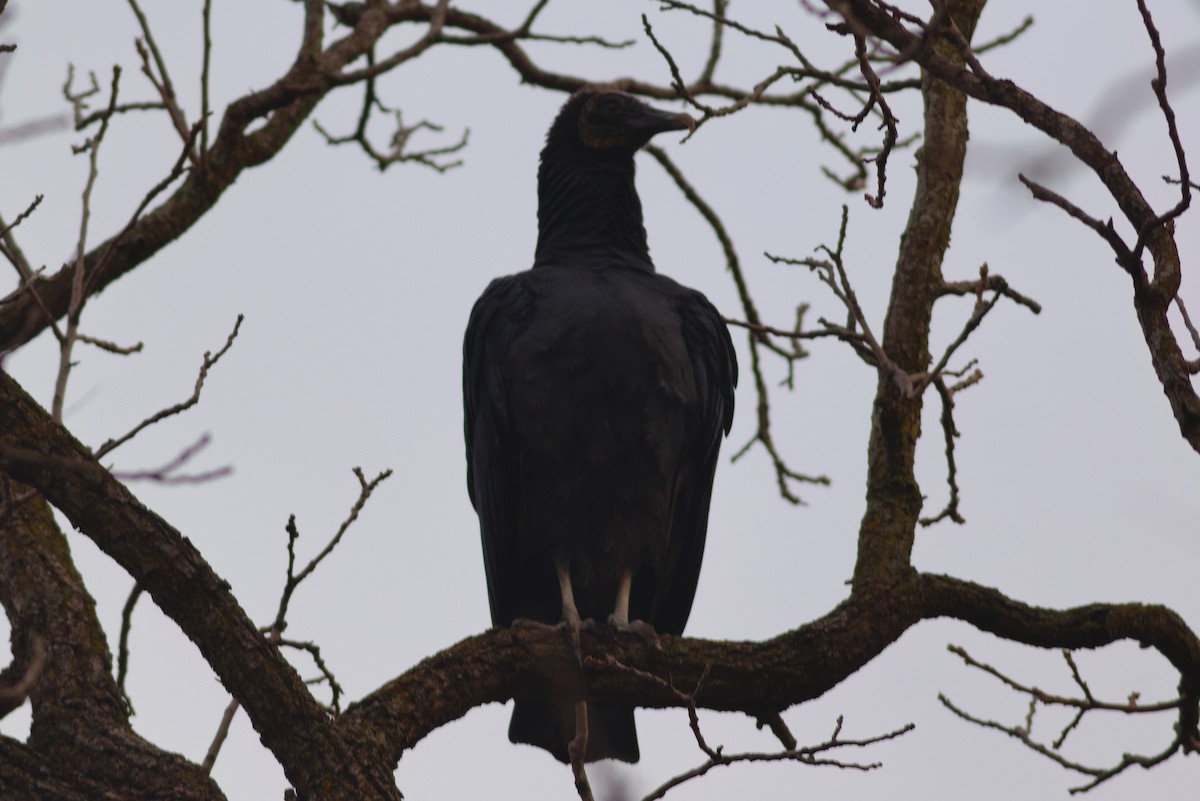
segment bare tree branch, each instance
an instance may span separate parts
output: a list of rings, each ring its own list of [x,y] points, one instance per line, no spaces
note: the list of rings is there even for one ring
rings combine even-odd
[[[1155,54],[1156,75],[1151,84],[1168,129],[1168,136],[1173,149],[1179,171],[1180,201],[1172,208],[1143,224],[1138,233],[1137,240],[1132,250],[1132,258],[1140,264],[1141,254],[1151,233],[1156,229],[1180,216],[1189,208],[1191,200],[1191,189],[1188,164],[1177,126],[1175,115],[1166,94],[1167,73],[1165,63],[1165,54],[1158,31],[1144,0],[1137,0],[1138,8]]]
[[[957,480],[957,465],[955,459],[955,441],[960,435],[953,417],[953,394],[947,386],[941,376],[936,376],[933,381],[942,405],[941,424],[943,429],[947,467],[947,482],[949,489],[949,496],[947,504],[941,512],[931,517],[923,517],[918,520],[920,525],[927,527],[947,518],[960,525],[966,522],[959,511],[960,492]]]
[[[758,428],[754,437],[731,458],[736,461],[756,442],[761,443],[772,459],[781,496],[795,504],[801,504],[801,500],[791,489],[789,481],[829,485],[827,476],[810,476],[796,472],[788,466],[779,452],[771,435],[768,391],[759,359],[760,343],[788,359],[789,363],[803,354],[796,352],[789,353],[772,344],[752,328],[749,340],[752,361],[751,366],[758,398]],[[750,326],[762,326],[760,316],[752,299],[733,243],[718,215],[698,193],[666,153],[656,146],[650,144],[645,149],[666,171],[683,193],[685,197],[701,214],[717,237],[726,258],[726,264],[735,283],[744,313]]]
[[[1156,755],[1144,756],[1125,754],[1117,765],[1106,768],[1090,768],[1065,758],[1057,753],[1070,733],[1078,726],[1087,712],[1095,710],[1115,711],[1125,714],[1135,714],[1182,710],[1192,701],[1183,698],[1151,704],[1140,704],[1139,693],[1133,692],[1125,703],[1106,702],[1095,699],[1069,650],[1063,650],[1062,654],[1077,685],[1083,692],[1084,698],[1071,698],[1051,694],[1034,687],[1021,684],[990,665],[980,662],[972,657],[961,647],[952,645],[947,647],[967,664],[993,676],[1014,690],[1029,697],[1029,707],[1024,726],[1019,728],[1007,726],[993,721],[983,721],[964,712],[941,694],[939,700],[959,717],[983,727],[1000,730],[1016,738],[1032,750],[1050,758],[1065,768],[1093,777],[1093,781],[1071,790],[1072,794],[1088,791],[1134,765],[1149,768],[1162,762],[1179,751],[1187,751],[1184,741],[1178,731],[1170,747]],[[1048,749],[1032,737],[1033,722],[1038,705],[1075,707],[1078,711]]]
[[[55,420],[61,422],[67,382],[72,366],[71,357],[77,337],[81,313],[86,300],[85,285],[85,260],[87,237],[91,211],[90,202],[93,189],[98,176],[98,153],[108,129],[109,120],[116,105],[121,71],[119,66],[114,66],[110,93],[109,110],[96,135],[84,142],[75,152],[89,152],[89,171],[82,197],[82,208],[79,237],[72,275],[70,300],[67,312],[67,325],[60,343],[59,367],[53,395],[52,414]]]
[[[937,48],[928,48],[915,57],[929,74],[973,98],[1009,109],[1024,121],[1064,145],[1099,178],[1139,237],[1133,248],[1127,247],[1115,232],[1042,187],[1026,182],[1038,197],[1055,203],[1082,221],[1108,242],[1134,283],[1134,303],[1156,374],[1170,403],[1183,437],[1195,450],[1200,451],[1200,399],[1191,383],[1191,369],[1172,333],[1166,313],[1180,286],[1180,256],[1169,225],[1155,212],[1112,151],[1082,124],[1050,107],[1012,81],[994,78],[981,69],[967,68]],[[894,18],[886,4],[865,0],[828,0],[827,5],[849,23],[901,49],[913,44],[916,36]],[[1140,262],[1140,245],[1149,251],[1154,263],[1153,277],[1147,276]],[[1156,81],[1160,107],[1166,103],[1165,81]],[[1147,12],[1142,12],[1149,31],[1153,28]]]
[[[393,165],[410,162],[420,164],[441,173],[462,165],[462,160],[440,161],[439,157],[458,153],[467,146],[470,129],[465,129],[461,139],[455,144],[416,151],[407,150],[408,142],[414,134],[423,129],[439,133],[443,131],[442,127],[424,120],[405,127],[401,110],[387,107],[376,97],[375,76],[366,78],[363,104],[355,131],[345,136],[335,137],[330,133],[315,119],[313,125],[329,145],[357,144],[368,157],[372,159],[381,172]],[[368,138],[367,129],[373,109],[393,115],[396,128],[386,151],[379,151]],[[374,64],[373,50],[367,53],[368,66]]]
[[[209,100],[209,81],[211,61],[212,40],[211,33],[211,10],[212,0],[204,0],[204,4],[202,16],[203,22],[203,62],[200,81],[201,93],[201,116],[199,122],[201,126],[200,141],[200,165],[202,169],[206,169],[208,152],[208,138],[210,109]]]
[[[1037,704],[1059,703],[1078,712],[1047,751],[1055,753],[1088,710],[1167,712],[1177,717],[1175,741],[1160,755],[1127,756],[1115,767],[1082,770],[1095,786],[1136,763],[1148,767],[1200,747],[1200,641],[1177,614],[1166,608],[1133,604],[1095,604],[1061,611],[1035,608],[990,588],[915,571],[910,557],[916,526],[944,517],[960,520],[953,396],[983,378],[974,361],[952,366],[964,344],[1002,297],[1038,312],[1041,306],[983,269],[977,281],[947,282],[941,273],[962,175],[967,96],[1007,107],[1066,145],[1102,178],[1138,237],[1131,248],[1117,231],[1044,187],[1027,182],[1035,197],[1058,205],[1104,237],[1134,281],[1134,303],[1158,372],[1184,435],[1200,451],[1200,417],[1190,382],[1200,363],[1184,359],[1165,316],[1174,302],[1197,349],[1200,340],[1178,293],[1180,269],[1172,231],[1194,188],[1167,97],[1164,52],[1144,1],[1138,1],[1158,66],[1154,87],[1177,157],[1181,200],[1161,215],[1150,208],[1114,158],[1076,124],[986,70],[979,54],[1025,30],[1027,24],[987,45],[970,45],[982,0],[937,2],[927,20],[874,0],[829,0],[831,28],[853,41],[853,57],[831,71],[814,66],[780,27],[768,34],[728,19],[725,0],[714,0],[711,11],[669,0],[666,8],[695,15],[706,28],[708,51],[697,81],[685,83],[670,53],[655,40],[673,72],[669,85],[621,78],[613,85],[651,97],[683,97],[710,117],[758,104],[804,111],[856,170],[844,184],[861,192],[871,153],[840,142],[837,120],[883,122],[873,203],[883,203],[887,157],[900,142],[887,95],[920,85],[926,104],[916,197],[899,253],[888,312],[882,328],[869,326],[844,265],[845,210],[837,245],[822,248],[821,258],[793,261],[814,270],[846,310],[846,321],[806,332],[800,304],[795,327],[764,325],[750,296],[732,239],[721,220],[664,152],[650,151],[714,230],[739,290],[749,341],[759,404],[759,433],[785,498],[793,480],[816,480],[789,471],[770,438],[763,352],[776,353],[789,367],[806,356],[801,341],[832,336],[844,340],[879,373],[869,449],[867,498],[851,595],[819,619],[760,644],[663,637],[656,649],[635,638],[584,633],[584,675],[554,632],[491,630],[434,655],[335,716],[312,696],[312,684],[328,683],[337,714],[343,691],[315,643],[282,638],[294,589],[333,551],[386,471],[370,482],[356,469],[360,496],[338,531],[305,567],[297,571],[295,517],[288,522],[287,575],[273,624],[258,630],[188,540],[143,506],[97,459],[156,421],[153,417],[91,454],[50,418],[5,374],[0,373],[0,466],[34,489],[4,489],[0,538],[8,547],[23,531],[10,523],[35,510],[51,521],[43,495],[136,579],[126,606],[116,686],[123,691],[127,671],[129,622],[141,585],[194,642],[233,696],[204,767],[210,768],[241,704],[303,798],[399,798],[391,776],[397,759],[428,733],[480,704],[512,698],[590,697],[608,703],[685,707],[704,764],[661,787],[658,796],[682,782],[732,762],[785,760],[869,769],[830,752],[900,736],[907,728],[863,740],[843,740],[841,718],[828,741],[799,748],[779,713],[835,687],[922,620],[949,616],[1011,640],[1041,647],[1092,648],[1122,640],[1137,641],[1161,654],[1181,676],[1178,700],[1149,705],[1097,701],[1069,653],[1066,661],[1083,698],[1061,699],[974,662],[1031,699],[1022,727],[973,720],[1030,740]],[[141,49],[146,72],[184,144],[175,169],[148,194],[120,233],[87,252],[82,236],[75,258],[52,277],[33,271],[5,230],[2,251],[20,270],[22,286],[0,306],[0,343],[11,349],[68,315],[69,328],[88,297],[155,254],[202,216],[242,172],[273,157],[335,87],[362,81],[365,98],[355,134],[332,140],[357,142],[381,167],[410,159],[436,168],[459,146],[405,154],[409,137],[429,123],[399,127],[390,149],[373,149],[365,135],[370,114],[385,109],[376,96],[376,78],[442,44],[494,47],[527,83],[569,92],[583,84],[583,77],[543,70],[523,47],[537,40],[604,44],[596,37],[535,34],[531,28],[549,3],[538,0],[515,30],[441,2],[355,3],[329,7],[350,32],[326,44],[321,1],[304,0],[304,31],[295,60],[281,80],[230,104],[210,144],[207,129],[211,2],[205,0],[201,116],[189,129],[144,16],[131,0],[150,50]],[[941,398],[950,498],[937,518],[919,518],[924,500],[912,469],[925,389],[932,384]],[[784,748],[779,753],[727,754],[706,742],[699,725],[700,708],[745,711],[776,734]],[[749,90],[715,84],[726,28],[783,50],[790,59]],[[151,752],[132,735],[105,659],[103,637],[76,633],[49,643],[71,643],[94,663],[114,752]],[[974,296],[976,306],[961,332],[936,359],[929,351],[932,305],[945,295]],[[11,593],[39,583],[11,581],[17,559],[40,548],[0,547],[0,592],[20,644],[52,623],[21,618]],[[109,777],[85,777],[52,797],[116,800],[133,759],[124,760]],[[7,787],[12,764],[40,776],[49,772],[41,754],[0,738],[0,783]],[[76,118],[104,128],[115,115],[138,104],[117,104],[115,85],[106,111],[85,113],[90,89],[70,94]],[[384,34],[405,24],[421,26],[416,41],[374,60]],[[204,438],[163,467],[124,477],[170,480],[204,442]],[[279,651],[302,650],[316,665],[318,677],[304,681]],[[238,335],[236,325],[223,349],[203,363],[192,400],[159,415],[175,414],[198,400],[205,374]],[[830,88],[846,92],[858,111],[843,115],[816,94]],[[924,69],[924,79],[882,80],[910,60]],[[217,799],[220,790],[204,781],[185,796]],[[41,668],[45,682],[58,681],[58,651]],[[130,350],[77,332],[68,337],[119,352]],[[774,89],[785,77],[802,83],[795,93]],[[1144,251],[1155,261],[1152,278],[1140,261]],[[161,205],[142,214],[182,176]],[[86,591],[64,563],[57,570]]]
[[[282,634],[288,626],[287,615],[291,599],[296,590],[336,548],[349,528],[353,524],[378,485],[391,476],[392,470],[385,470],[368,482],[361,468],[355,467],[353,472],[360,485],[359,495],[347,516],[327,544],[298,574],[295,570],[295,544],[299,537],[295,516],[290,516],[285,529],[288,535],[286,576],[275,620],[263,630],[271,644],[277,647],[284,646],[308,652],[322,674],[322,680],[329,684],[332,696],[331,706],[335,714],[340,713],[340,697],[343,691],[321,656],[320,649],[314,643],[283,639]],[[242,704],[236,695],[225,708],[219,725],[202,764],[204,771],[210,772],[226,739],[233,719]]]
[[[187,141],[189,126],[184,113],[178,103],[177,97],[164,59],[144,13],[136,0],[127,0],[142,30],[142,38],[135,40],[136,49],[142,61],[142,71],[160,96],[162,105],[167,111],[175,130],[183,140]],[[189,147],[188,157],[193,165],[198,164],[198,155]],[[208,52],[205,48],[205,70],[207,70],[207,62]],[[206,4],[205,20],[208,15]],[[152,55],[154,67],[150,62]]]
[[[160,467],[142,471],[113,471],[113,476],[123,482],[147,480],[165,484],[193,484],[204,483],[230,475],[234,471],[230,465],[194,474],[180,474],[176,472],[189,462],[211,442],[209,434],[204,434],[197,441],[186,447],[174,458]]]
[[[140,584],[135,583],[122,609],[120,636],[119,634],[117,684],[126,705],[132,715],[133,707],[126,685],[130,655],[129,646],[129,639],[132,629],[132,616],[137,603],[144,591]]]
[[[132,576],[200,649],[228,690],[242,702],[266,746],[276,754],[293,784],[300,789],[321,787],[324,797],[338,800],[365,796],[398,799],[390,768],[369,761],[365,753],[357,752],[312,696],[301,677],[251,622],[229,591],[188,540],[142,504],[94,460],[93,456],[32,401],[9,375],[0,372],[0,468],[34,486]]]
[[[108,440],[95,451],[95,458],[100,459],[134,437],[144,429],[168,417],[178,414],[191,408],[199,402],[201,392],[209,371],[230,348],[238,334],[244,316],[239,314],[234,326],[223,347],[214,354],[205,352],[191,397],[182,402],[163,409],[147,418],[125,434],[117,438]]]

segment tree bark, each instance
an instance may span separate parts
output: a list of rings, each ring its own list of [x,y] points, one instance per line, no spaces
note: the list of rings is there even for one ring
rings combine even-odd
[[[204,772],[180,756],[161,750],[132,732],[125,704],[113,679],[110,654],[92,600],[74,566],[66,538],[56,524],[49,505],[27,487],[1,475],[10,504],[0,532],[0,599],[11,625],[15,665],[22,670],[31,662],[35,639],[45,646],[45,662],[29,693],[34,715],[27,746],[4,740],[0,784],[3,798],[16,798],[18,788],[31,797],[61,794],[100,797],[118,793],[126,799],[221,799],[225,797]]]

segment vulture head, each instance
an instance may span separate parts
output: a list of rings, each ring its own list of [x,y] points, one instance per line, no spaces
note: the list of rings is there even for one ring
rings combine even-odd
[[[695,128],[695,122],[689,115],[656,109],[625,93],[610,89],[588,88],[577,92],[566,101],[549,129],[538,172],[538,209],[539,235],[534,266],[562,263],[567,257],[573,265],[587,263],[593,258],[614,259],[652,271],[641,209],[634,182],[634,153],[658,133]]]
[[[556,145],[569,146],[573,144],[594,151],[601,151],[613,154],[629,155],[643,146],[656,134],[674,130],[695,130],[695,121],[690,115],[659,110],[630,95],[610,89],[584,89],[575,93],[562,108],[550,130],[547,141],[548,147]]]

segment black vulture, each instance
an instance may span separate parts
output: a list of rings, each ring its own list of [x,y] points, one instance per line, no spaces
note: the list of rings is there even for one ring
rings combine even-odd
[[[519,620],[568,624],[577,644],[580,620],[606,620],[618,629],[640,620],[662,633],[681,634],[690,612],[701,566],[714,472],[720,444],[732,421],[737,365],[729,334],[718,312],[702,294],[654,272],[634,179],[634,153],[657,133],[694,127],[691,117],[657,110],[624,93],[585,88],[569,98],[549,130],[538,173],[539,233],[533,269],[493,280],[473,308],[464,342],[464,400],[469,494],[479,517],[493,625],[508,626]],[[568,763],[568,744],[576,730],[575,707],[557,702],[517,699],[509,732],[510,741],[535,745]],[[587,703],[587,759],[639,760],[633,708]]]

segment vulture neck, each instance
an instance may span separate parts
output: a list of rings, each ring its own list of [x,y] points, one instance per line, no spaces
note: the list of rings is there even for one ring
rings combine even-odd
[[[595,153],[578,144],[571,146],[550,144],[543,151],[538,175],[539,233],[534,266],[584,266],[615,263],[654,272],[650,259],[640,203],[635,187],[633,154],[626,152]]]

